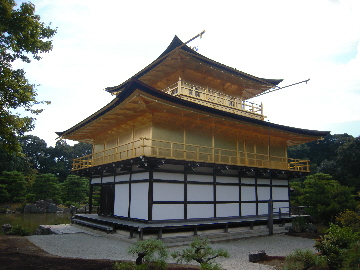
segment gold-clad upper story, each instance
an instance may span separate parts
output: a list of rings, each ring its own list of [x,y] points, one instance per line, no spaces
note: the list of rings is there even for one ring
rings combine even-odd
[[[166,50],[153,62],[124,83],[114,87],[109,87],[105,90],[115,95],[121,93],[126,87],[131,79],[136,79],[156,89],[196,103],[237,114],[244,115],[248,117],[264,120],[262,104],[256,104],[245,101],[269,90],[277,86],[283,80],[277,79],[267,79],[259,78],[219,63],[203,56],[184,44],[176,35],[173,40]]]

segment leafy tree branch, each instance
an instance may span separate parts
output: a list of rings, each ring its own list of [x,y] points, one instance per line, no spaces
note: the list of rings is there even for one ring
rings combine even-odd
[[[34,109],[34,105],[41,104],[49,104],[49,101],[38,101],[35,86],[26,79],[24,69],[13,69],[13,63],[17,60],[30,63],[32,59],[41,60],[40,54],[48,52],[52,50],[52,42],[50,39],[56,34],[56,29],[53,29],[41,22],[39,16],[35,14],[35,5],[29,2],[21,4],[19,8],[15,9],[17,3],[13,0],[0,0],[0,140],[3,144],[6,151],[10,153],[17,152],[21,152],[20,144],[17,140],[17,136],[22,136],[25,132],[30,131],[34,128],[34,117],[22,116],[15,111],[20,108],[34,115],[41,113],[43,109]]]

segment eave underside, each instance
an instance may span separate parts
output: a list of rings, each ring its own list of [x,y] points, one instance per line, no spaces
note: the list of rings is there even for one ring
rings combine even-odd
[[[192,108],[177,103],[190,104],[174,97],[168,98],[179,102],[178,103],[169,102],[166,100],[162,100],[138,89],[117,105],[112,105],[114,108],[108,111],[99,117],[94,117],[88,121],[88,124],[75,126],[75,127],[63,133],[58,133],[64,138],[79,141],[90,142],[102,140],[120,133],[131,125],[135,126],[147,124],[156,119],[166,125],[173,125],[190,127],[205,132],[211,132],[215,129],[224,133],[235,133],[246,136],[270,136],[274,139],[286,141],[288,145],[293,145],[300,144],[319,139],[328,133],[291,128],[262,121],[257,121],[244,117],[240,117],[227,113],[212,113],[210,109],[197,105]],[[197,108],[202,108],[207,110],[200,110]]]

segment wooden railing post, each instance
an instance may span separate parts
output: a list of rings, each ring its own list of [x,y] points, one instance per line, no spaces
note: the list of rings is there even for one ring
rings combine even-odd
[[[271,198],[268,202],[268,223],[269,235],[273,235],[273,201]]]
[[[170,157],[173,158],[173,142],[171,142],[170,145]]]
[[[143,142],[142,143],[141,147],[142,151],[141,155],[144,155],[145,153],[144,149],[145,147],[145,141],[144,143],[145,139],[146,138],[141,138],[139,139]]]

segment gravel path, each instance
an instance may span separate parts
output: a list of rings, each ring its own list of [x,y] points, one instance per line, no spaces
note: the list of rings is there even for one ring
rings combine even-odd
[[[71,233],[71,234],[31,236],[27,237],[30,241],[50,254],[66,257],[70,257],[90,259],[132,260],[136,258],[127,254],[127,250],[131,243],[125,241],[116,235],[77,233]],[[247,262],[249,253],[253,253],[260,250],[265,250],[266,254],[272,256],[282,256],[290,254],[296,249],[313,249],[314,240],[297,237],[293,237],[280,234],[281,235],[266,236],[242,239],[235,241],[231,241],[212,244],[212,248],[222,248],[226,250],[230,253],[230,258],[218,260],[224,269],[231,270],[240,270],[244,269],[249,270],[274,269],[272,267],[260,264]],[[183,248],[169,248],[170,252]]]

